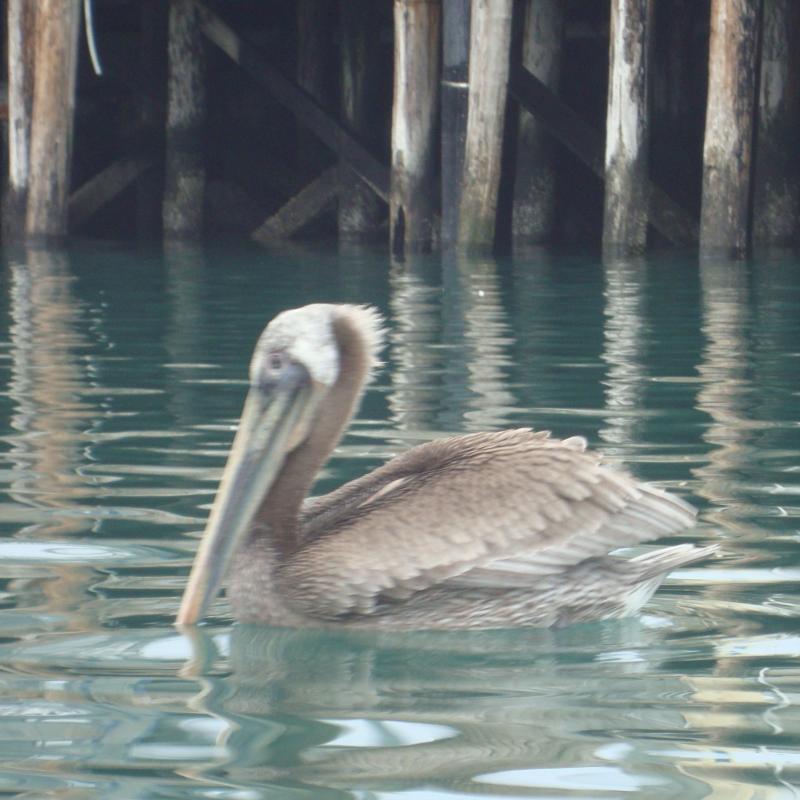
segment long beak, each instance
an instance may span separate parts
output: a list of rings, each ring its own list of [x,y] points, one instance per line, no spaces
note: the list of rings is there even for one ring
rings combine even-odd
[[[176,621],[178,625],[195,624],[201,619],[220,590],[233,554],[247,534],[259,508],[282,466],[287,452],[296,436],[297,425],[305,416],[312,393],[308,373],[300,367],[289,379],[270,387],[252,387],[246,398],[239,426],[189,579]]]

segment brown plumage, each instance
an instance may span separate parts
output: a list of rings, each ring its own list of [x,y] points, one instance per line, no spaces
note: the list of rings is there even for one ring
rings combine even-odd
[[[628,559],[607,555],[610,551],[685,530],[694,523],[695,510],[678,498],[601,464],[600,456],[586,451],[582,437],[560,441],[527,429],[463,435],[420,445],[323,497],[303,504],[315,475],[340,439],[375,365],[382,342],[380,319],[371,309],[345,305],[313,305],[280,314],[262,333],[251,363],[251,385],[239,430],[178,617],[180,623],[198,622],[218,590],[231,561],[229,596],[238,619],[293,626],[340,625],[445,628],[544,626],[633,614],[648,600],[668,571],[706,556],[716,547],[673,546]]]

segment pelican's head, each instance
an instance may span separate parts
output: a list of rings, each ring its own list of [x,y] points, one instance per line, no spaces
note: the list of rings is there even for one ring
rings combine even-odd
[[[354,379],[354,388],[359,390],[377,364],[383,338],[380,315],[373,308],[351,305],[315,304],[282,312],[269,323],[258,340],[250,365],[250,386],[234,441],[180,608],[177,621],[180,625],[198,622],[220,589],[233,554],[245,537],[261,504],[278,476],[288,454],[308,440],[314,430],[314,422],[325,413],[324,400],[342,378]],[[352,375],[343,375],[345,360]]]

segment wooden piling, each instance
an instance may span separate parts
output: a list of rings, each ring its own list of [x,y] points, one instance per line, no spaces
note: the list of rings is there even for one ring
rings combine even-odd
[[[556,171],[554,141],[542,124],[528,111],[521,109],[519,119],[512,222],[512,234],[515,245],[536,244],[550,240],[554,236]],[[553,92],[557,94],[560,76],[564,18],[563,3],[559,0],[525,0],[522,49],[521,55],[523,66]]]
[[[755,103],[756,69],[759,17],[758,0],[712,0],[709,52],[709,80],[703,158],[703,179],[700,242],[701,253],[724,252],[735,256],[745,253],[749,245],[749,222],[752,148]]]
[[[453,246],[458,240],[459,214],[468,110],[470,13],[470,0],[443,0],[443,37],[441,101],[441,242],[444,249]]]
[[[394,0],[395,63],[392,121],[392,163],[390,213],[390,239],[392,253],[399,258],[408,252],[425,251],[431,249],[434,230],[435,196],[435,139],[439,73],[439,50],[441,7],[439,0]]]
[[[469,69],[469,104],[459,225],[459,246],[466,249],[488,249],[494,244],[496,225],[497,201],[500,181],[503,137],[509,68],[513,0],[472,0]]]
[[[612,0],[611,9],[608,98],[607,105],[605,160],[605,187],[603,248],[628,253],[641,252],[646,248],[648,219],[648,67],[652,21],[652,0]]]
[[[380,91],[379,42],[376,34],[380,23],[375,0],[339,0],[339,15],[341,79],[341,109],[343,122],[358,138],[361,143],[371,148],[376,148],[381,122],[377,114],[377,95]],[[341,180],[338,207],[338,230],[340,238],[348,239],[365,237],[375,233],[382,215],[382,205],[371,189],[344,163],[339,173]]]
[[[8,86],[8,167],[3,206],[3,238],[5,242],[22,237],[24,233],[30,169],[29,149],[33,92],[33,72],[34,30],[36,5],[26,0],[7,0],[7,64]]]
[[[203,138],[206,109],[204,44],[196,6],[191,0],[170,0],[170,10],[168,40],[167,118],[165,178],[162,214],[164,238],[196,238],[202,235],[205,180],[205,170]]]
[[[797,243],[800,232],[800,159],[797,152],[797,138],[800,121],[800,51],[797,44],[800,39],[800,4],[795,0],[764,0],[757,144],[755,166],[753,238],[756,245],[788,245]]]
[[[33,94],[30,142],[30,164],[26,219],[26,236],[30,239],[49,239],[63,237],[67,233],[69,185],[70,181],[77,56],[77,45],[81,6],[79,0],[41,0],[36,5]]]

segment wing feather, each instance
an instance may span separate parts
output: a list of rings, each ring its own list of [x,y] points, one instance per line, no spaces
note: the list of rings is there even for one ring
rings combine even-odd
[[[368,612],[385,598],[404,598],[417,591],[457,578],[469,582],[469,572],[497,569],[506,574],[516,561],[518,575],[550,575],[585,559],[685,529],[693,523],[695,510],[679,499],[602,465],[598,455],[585,452],[582,440],[563,443],[527,429],[474,434],[419,445],[368,475],[329,495],[307,513],[302,547],[281,566],[278,577],[291,604],[304,613],[325,618]]]

